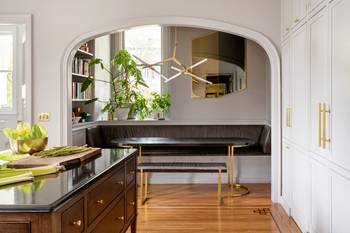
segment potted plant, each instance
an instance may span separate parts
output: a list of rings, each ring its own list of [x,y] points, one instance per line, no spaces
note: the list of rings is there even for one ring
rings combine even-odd
[[[164,120],[165,118],[165,112],[166,114],[169,110],[171,104],[170,103],[170,94],[166,93],[167,94],[160,94],[153,92],[151,94],[152,97],[151,104],[153,112],[157,113],[158,120]]]
[[[148,87],[143,78],[141,72],[138,68],[136,62],[132,58],[128,51],[124,50],[119,50],[115,56],[111,58],[110,65],[110,69],[107,69],[102,60],[103,59],[97,58],[90,61],[89,66],[94,66],[99,65],[101,69],[109,73],[111,77],[111,81],[102,80],[91,77],[87,78],[84,82],[82,86],[82,91],[85,91],[93,82],[98,81],[108,83],[111,85],[112,95],[108,101],[103,109],[104,112],[108,112],[109,116],[114,114],[115,117],[119,120],[125,120],[134,113],[135,109],[136,102],[140,99],[140,93],[139,89],[141,86]],[[97,97],[86,103],[90,103],[99,99]]]

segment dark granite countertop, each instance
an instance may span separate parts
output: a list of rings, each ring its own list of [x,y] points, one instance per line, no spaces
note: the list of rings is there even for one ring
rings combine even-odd
[[[102,149],[101,155],[92,160],[74,168],[72,168],[58,174],[45,177],[39,177],[34,182],[28,183],[16,184],[4,187],[0,187],[0,212],[50,212],[59,206],[72,196],[109,170],[125,160],[130,155],[137,151],[134,149]]]

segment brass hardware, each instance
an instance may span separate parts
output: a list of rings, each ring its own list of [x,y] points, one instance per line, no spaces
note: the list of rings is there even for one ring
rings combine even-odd
[[[239,197],[245,195],[249,193],[249,189],[246,187],[240,184],[236,183],[236,180],[234,183],[234,145],[229,145],[228,148],[228,166],[230,169],[230,177],[228,182],[231,193],[230,194],[231,197]]]
[[[288,127],[292,127],[291,116],[292,109],[291,108],[287,108],[286,111],[286,126]]]
[[[230,186],[231,182],[231,164],[230,160],[231,152],[230,150],[231,148],[230,144],[228,147],[228,160],[227,164],[228,170],[227,172],[228,176],[228,183]]]
[[[73,220],[72,225],[78,226],[81,226],[82,225],[82,221],[80,220],[76,220],[78,221],[74,221]]]
[[[135,206],[135,202],[133,201],[131,202],[129,202],[130,207],[131,206]]]
[[[318,105],[318,144],[320,148],[322,145],[322,111],[323,113],[322,105],[320,102]]]
[[[117,217],[116,220],[124,221],[124,216],[119,216],[121,217]]]
[[[97,200],[96,203],[98,204],[102,204],[100,205],[104,204],[104,200],[102,198],[101,200]]]
[[[141,202],[143,205],[143,185],[144,179],[143,181],[144,177],[143,179],[144,173],[142,167],[140,170],[140,192],[139,196],[141,197]]]
[[[330,113],[330,109],[327,109],[327,107],[325,103],[323,103],[323,126],[322,143],[322,148],[325,149],[326,149],[326,143],[331,141],[329,140],[331,139],[327,139],[326,133],[327,123],[326,113]]]
[[[222,185],[221,173],[221,169],[219,169],[218,172],[218,188],[217,186],[218,190],[217,192],[218,197],[218,201],[220,205],[221,203],[221,195],[222,189],[221,185]]]
[[[130,176],[131,175],[134,175],[135,173],[135,171],[131,170],[133,171],[129,171]]]
[[[145,192],[144,196],[145,200],[147,200],[148,186],[148,174],[146,171],[144,175],[145,179],[145,191],[143,192]],[[133,206],[134,204],[129,203]]]
[[[297,23],[301,20],[297,18],[296,18],[294,21],[294,23]]]
[[[117,184],[120,185],[124,185],[124,181],[118,181]]]

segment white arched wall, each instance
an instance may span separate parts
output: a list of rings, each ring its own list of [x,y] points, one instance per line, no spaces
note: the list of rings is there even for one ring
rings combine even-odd
[[[197,27],[225,32],[238,35],[251,40],[260,45],[266,52],[269,58],[271,69],[271,126],[272,130],[271,167],[271,197],[273,202],[278,202],[280,199],[280,186],[281,174],[280,170],[281,142],[281,114],[280,61],[277,49],[269,39],[261,33],[253,30],[232,24],[214,20],[200,18],[186,17],[148,17],[144,18],[135,18],[125,19],[121,22],[117,22],[94,31],[89,32],[79,36],[68,45],[63,56],[61,64],[62,75],[61,82],[62,97],[61,136],[61,142],[65,144],[71,140],[71,123],[70,119],[71,115],[71,102],[68,96],[71,90],[70,82],[71,80],[71,67],[72,61],[75,51],[82,42],[88,41],[93,38],[131,27],[140,26],[150,24],[156,24],[178,26]]]

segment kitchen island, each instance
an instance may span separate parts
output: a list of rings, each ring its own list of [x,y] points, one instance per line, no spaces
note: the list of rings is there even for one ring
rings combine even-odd
[[[101,154],[89,161],[76,167],[70,168],[58,174],[44,177],[38,177],[34,182],[18,184],[0,188],[0,233],[86,233],[90,232],[97,233],[124,233],[130,226],[132,233],[136,232],[136,161],[137,149],[102,149]]]

